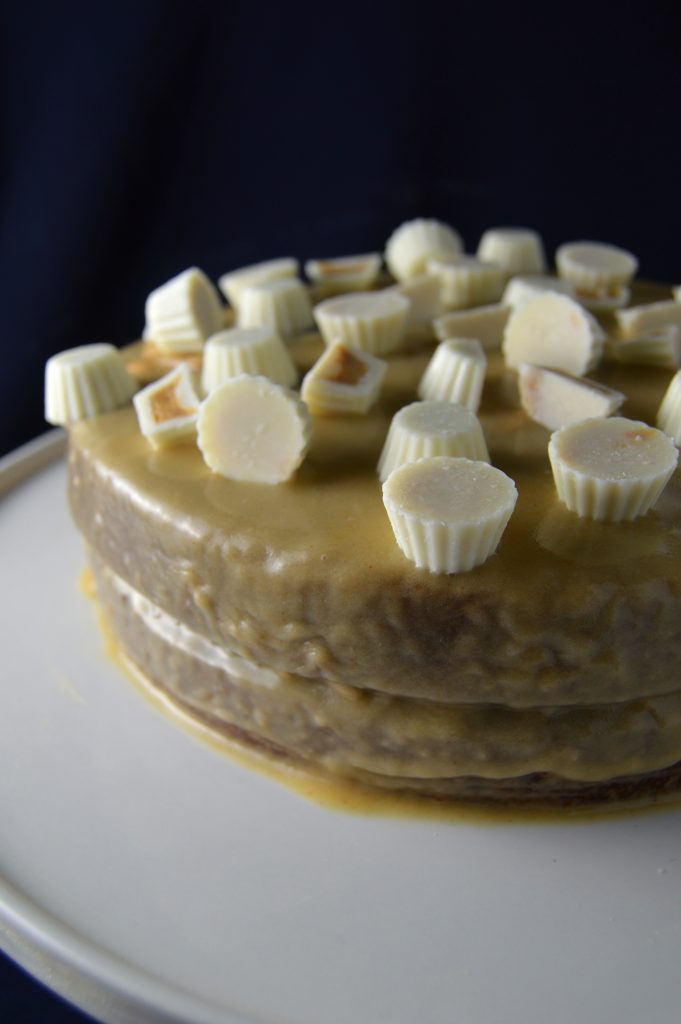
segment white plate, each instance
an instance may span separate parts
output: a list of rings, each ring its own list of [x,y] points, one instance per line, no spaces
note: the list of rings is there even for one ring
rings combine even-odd
[[[668,1024],[679,1019],[681,991],[681,811],[576,824],[480,824],[352,816],[319,808],[202,744],[153,708],[104,656],[93,609],[78,589],[82,547],[66,513],[64,464],[54,460],[60,439],[50,435],[0,464],[0,507],[0,606],[3,646],[0,727],[0,945],[53,988],[106,1021],[175,1021],[283,1024],[573,1024],[577,1021],[625,1024]]]

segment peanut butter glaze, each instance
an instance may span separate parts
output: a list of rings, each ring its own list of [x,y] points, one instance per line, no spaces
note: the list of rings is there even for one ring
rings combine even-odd
[[[491,354],[480,414],[492,462],[515,480],[520,498],[497,553],[484,566],[457,576],[434,576],[413,567],[399,552],[383,507],[375,467],[393,412],[416,397],[416,386],[433,348],[415,343],[413,349],[391,357],[381,400],[365,417],[318,416],[309,456],[292,481],[277,486],[237,483],[212,475],[192,443],[155,454],[144,441],[130,408],[80,423],[71,430],[71,502],[76,521],[97,554],[129,585],[201,636],[279,672],[446,704],[501,704],[513,708],[600,705],[664,695],[679,690],[678,653],[681,648],[681,481],[677,470],[656,508],[639,522],[613,525],[582,521],[559,505],[547,458],[548,431],[529,420],[518,404],[514,374],[505,370],[500,355]],[[628,395],[621,414],[651,423],[673,371],[604,365],[594,377]],[[290,348],[303,373],[321,352],[320,338],[309,334]],[[639,303],[660,297],[660,290],[642,288],[632,300]]]

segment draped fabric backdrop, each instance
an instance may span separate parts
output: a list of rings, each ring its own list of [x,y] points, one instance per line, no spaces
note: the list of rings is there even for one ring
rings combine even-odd
[[[325,257],[380,249],[395,226],[413,216],[434,216],[454,224],[472,251],[487,226],[529,226],[541,231],[550,254],[560,242],[583,238],[616,243],[639,255],[642,276],[681,283],[681,199],[678,151],[680,83],[678,45],[667,4],[494,4],[471,0],[318,4],[224,2],[213,0],[29,3],[3,4],[0,13],[0,289],[0,454],[46,429],[42,417],[42,375],[45,358],[61,349],[96,340],[124,343],[140,335],[147,292],[191,264],[213,277],[242,264],[276,256]],[[23,1015],[10,984],[0,984],[0,1017],[4,1020],[46,1020],[43,1008]]]
[[[528,225],[542,232],[550,254],[561,241],[586,237],[623,245],[640,256],[642,276],[681,281],[681,208],[677,146],[679,97],[678,47],[662,3],[652,1],[634,22],[621,7],[544,5],[539,14],[511,4],[358,4],[349,2],[323,12],[319,5],[227,3],[216,0],[149,2],[132,3],[5,5],[0,39],[3,117],[0,279],[2,286],[1,450],[7,450],[42,430],[41,366],[50,353],[95,339],[124,343],[140,334],[146,293],[190,264],[201,266],[213,278],[237,265],[275,256],[322,257],[380,249],[396,224],[418,214],[439,217],[458,227],[471,251],[488,225]]]

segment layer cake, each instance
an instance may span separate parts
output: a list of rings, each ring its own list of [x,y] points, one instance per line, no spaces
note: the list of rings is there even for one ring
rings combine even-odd
[[[75,520],[86,540],[100,603],[122,652],[157,689],[216,733],[311,773],[385,789],[459,801],[562,805],[648,797],[677,789],[681,776],[681,484],[677,470],[653,511],[631,523],[602,523],[578,518],[558,502],[547,456],[548,430],[528,418],[518,400],[516,374],[506,368],[500,352],[490,352],[479,414],[492,463],[517,482],[518,503],[496,553],[482,567],[454,575],[429,574],[409,563],[397,546],[384,510],[376,469],[392,416],[412,401],[435,344],[430,331],[412,327],[401,351],[382,356],[389,363],[379,402],[363,416],[316,415],[310,451],[293,479],[277,485],[232,481],[210,471],[194,442],[155,451],[145,442],[130,406],[70,426],[70,501]],[[670,369],[602,363],[592,377],[626,394],[623,415],[652,424],[670,378]],[[127,366],[146,380],[165,372],[169,362],[145,342],[126,349]],[[310,331],[288,345],[302,375],[324,351],[320,335]],[[633,302],[650,302],[667,294],[654,286],[636,285]]]

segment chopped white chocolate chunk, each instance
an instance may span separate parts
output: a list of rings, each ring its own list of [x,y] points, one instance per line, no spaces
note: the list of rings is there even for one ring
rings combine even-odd
[[[577,376],[582,376],[597,365],[603,352],[605,334],[595,319],[578,303],[571,298],[553,293],[548,293],[531,300],[514,310],[509,319],[504,333],[503,352],[508,366],[516,368],[526,362],[564,371]]]
[[[426,457],[443,455],[464,457],[478,461],[489,462],[489,455],[481,425],[474,413],[468,407],[445,401],[420,401],[401,408],[393,417],[377,468],[379,478],[383,481],[400,465]]]
[[[519,390],[522,407],[532,419],[551,430],[588,418],[607,417],[620,407],[626,396],[619,392],[596,382],[573,376],[563,372],[529,364],[520,364],[518,375]]]
[[[301,463],[307,451],[312,433],[311,417],[304,403],[292,392],[262,377],[243,375],[226,381],[210,394],[201,405],[198,422],[198,444],[206,463],[213,471],[233,480],[273,484],[288,480]]]
[[[666,433],[674,442],[677,446],[681,446],[681,371],[678,371],[672,379],[665,393],[658,411],[657,420],[658,427]]]
[[[607,339],[605,351],[605,357],[614,362],[670,368],[676,368],[681,365],[681,326],[670,324],[665,327],[649,330],[646,335],[637,338],[625,339]]]
[[[432,259],[427,262],[427,272],[437,275],[441,284],[441,297],[444,306],[449,309],[465,309],[475,306],[497,302],[503,293],[507,277],[506,271],[498,264],[482,261],[472,256],[460,256],[450,260]]]
[[[439,340],[445,340],[451,338],[471,338],[480,341],[484,349],[489,351],[498,350],[501,346],[505,328],[511,313],[510,307],[500,304],[493,304],[469,310],[450,312],[435,320],[434,325],[435,333]]]
[[[556,263],[559,275],[569,281],[574,287],[578,297],[593,300],[615,298],[634,276],[638,268],[638,261],[632,254],[621,248],[601,243],[583,241],[567,243],[560,246],[556,252]]]
[[[678,458],[678,452],[670,438],[661,431],[640,422],[618,417],[583,420],[560,429],[551,436],[548,450],[558,496],[568,508],[583,517],[614,522],[629,521],[645,513],[655,502],[674,471]]]
[[[418,394],[420,398],[428,400],[441,400],[459,403],[476,412],[480,402],[487,365],[487,358],[480,342],[474,339],[447,339],[439,344],[429,362],[418,386]]]
[[[396,280],[401,282],[424,273],[429,259],[446,258],[458,256],[463,252],[463,245],[460,235],[449,225],[433,219],[416,219],[403,224],[395,230],[386,243],[385,255],[386,263],[390,272]]]
[[[546,267],[546,259],[541,238],[534,230],[518,228],[496,228],[485,231],[478,245],[477,254],[479,259],[499,264],[511,275],[520,274],[543,274]]]
[[[238,312],[238,325],[242,327],[261,326],[270,326],[285,340],[289,340],[297,334],[301,333],[313,326],[311,306],[307,290],[300,280],[293,278],[285,278],[247,286],[240,294]]]
[[[329,345],[338,340],[343,341],[348,347],[379,355],[391,352],[399,347],[403,339],[409,312],[409,300],[393,291],[383,290],[365,294],[358,293],[326,300],[314,307],[314,316],[325,343]]]
[[[516,504],[517,492],[514,482],[502,472],[486,463],[444,456],[437,456],[406,464],[395,470],[383,484],[383,499],[398,545],[406,557],[420,567],[435,573],[455,573],[467,571],[485,562],[495,551]]]
[[[51,425],[64,425],[119,408],[127,404],[135,393],[137,385],[127,371],[119,350],[109,343],[95,343],[60,352],[47,361],[45,371],[45,418]]]
[[[201,384],[203,393],[208,394],[227,379],[244,374],[263,376],[285,387],[291,387],[298,381],[298,373],[286,345],[271,326],[239,327],[219,332],[208,339],[204,349]]]
[[[217,290],[203,272],[195,267],[188,269],[155,290],[147,297],[145,309],[146,323],[143,337],[153,341],[163,352],[180,353],[201,351],[206,338],[220,329],[223,322],[223,310]]]
[[[549,292],[553,292],[574,297],[574,289],[569,282],[550,275],[517,275],[510,279],[505,289],[501,299],[502,304],[515,308],[534,298]]]
[[[155,447],[161,447],[173,444],[186,438],[195,436],[200,402],[193,385],[191,373],[188,366],[182,363],[163,377],[147,386],[135,395],[133,401],[141,433]]]
[[[621,336],[625,338],[633,338],[647,335],[650,331],[673,325],[681,328],[681,303],[671,300],[666,300],[632,307],[617,311],[615,315],[620,331]]]
[[[261,262],[236,269],[221,276],[218,281],[219,288],[228,300],[231,306],[238,310],[242,293],[245,288],[255,285],[267,283],[271,281],[297,277],[299,272],[299,262],[295,258],[285,257]]]
[[[367,290],[375,283],[381,267],[382,257],[378,252],[360,255],[334,258],[311,260],[305,263],[305,274],[317,287],[318,295],[321,291],[326,295],[342,294],[353,291]]]
[[[387,363],[364,352],[348,348],[344,342],[338,341],[329,346],[305,376],[301,389],[301,396],[312,413],[365,413],[377,400],[387,368]]]
[[[403,282],[389,287],[385,291],[393,291],[407,298],[410,303],[409,313],[407,323],[408,327],[422,327],[431,324],[433,320],[442,313],[441,286],[440,279],[432,274],[423,274]]]

